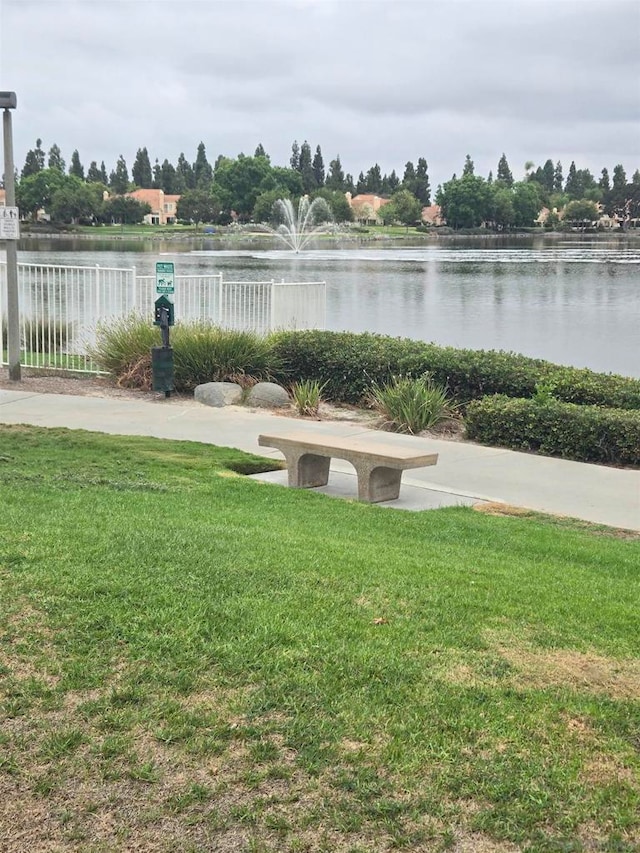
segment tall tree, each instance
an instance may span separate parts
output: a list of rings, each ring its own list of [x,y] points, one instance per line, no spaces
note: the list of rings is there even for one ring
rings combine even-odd
[[[267,154],[262,144],[263,143],[259,143],[255,150],[254,155],[256,157],[263,157],[270,161],[270,157]]]
[[[300,147],[296,139],[292,144],[292,151],[290,159],[290,165],[293,170],[300,171]]]
[[[542,169],[542,180],[541,182],[547,194],[553,193],[554,188],[554,177],[555,171],[552,159],[547,159]]]
[[[195,178],[191,164],[187,160],[183,152],[181,152],[178,159],[176,169],[176,191],[179,195],[189,189],[195,189]]]
[[[322,188],[325,184],[325,172],[323,159],[320,146],[318,145],[312,162],[312,166],[316,185],[317,188]]]
[[[156,189],[162,189],[162,173],[160,164],[158,158],[156,158],[153,168],[153,182],[152,186]]]
[[[60,149],[58,145],[54,143],[51,147],[48,154],[48,160],[47,162],[48,168],[56,169],[64,174],[66,169],[66,165],[64,159],[62,158]]]
[[[471,159],[469,154],[467,154],[465,160],[463,168],[463,177],[468,176],[473,176],[475,169],[473,161]]]
[[[382,176],[380,167],[376,162],[368,171],[365,178],[366,188],[367,192],[380,195],[382,191]]]
[[[213,178],[213,170],[208,161],[206,155],[205,144],[201,141],[197,149],[197,154],[193,169],[195,187],[200,188],[204,188],[211,185]]]
[[[561,193],[564,185],[564,179],[562,176],[562,164],[559,159],[553,171],[553,189],[554,193]]]
[[[605,194],[609,192],[611,188],[610,183],[609,173],[607,167],[603,168],[601,173],[601,177],[598,183],[599,186]]]
[[[109,183],[112,189],[116,194],[121,195],[125,194],[128,190],[129,186],[129,175],[127,166],[123,155],[120,155],[116,164],[115,170],[111,172]]]
[[[85,177],[84,168],[80,160],[79,153],[77,149],[75,149],[72,154],[70,167],[69,168],[69,175],[76,177],[83,181]]]
[[[90,183],[103,183],[102,176],[101,172],[97,165],[97,163],[95,160],[91,162],[89,168],[88,168],[86,180]]]
[[[627,182],[626,173],[622,165],[620,163],[614,167],[613,174],[613,180],[612,189],[615,191],[623,190],[626,186]]]
[[[103,159],[101,162],[100,173],[100,177],[101,181],[105,186],[108,185],[108,177],[105,164]]]
[[[416,179],[415,167],[412,161],[408,161],[405,166],[401,187],[412,193],[414,191]]]
[[[21,178],[23,178],[36,174],[44,169],[45,161],[45,155],[42,149],[42,141],[39,137],[36,141],[36,148],[28,151],[21,174]]]
[[[579,196],[579,192],[576,166],[574,161],[572,161],[569,168],[564,190],[567,195],[572,199],[577,199]]]
[[[137,149],[136,157],[132,169],[132,179],[136,186],[140,188],[151,188],[153,180],[153,175],[147,148],[145,147]]]
[[[503,153],[498,163],[496,176],[496,180],[501,182],[505,187],[512,187],[514,182],[512,173],[509,166],[505,153]]]
[[[312,192],[317,187],[316,182],[312,159],[310,144],[305,140],[300,148],[299,170],[302,177],[303,191],[307,194]]]
[[[414,194],[422,206],[429,206],[431,198],[431,192],[428,174],[428,165],[425,158],[418,158],[415,175]]]
[[[334,160],[330,161],[329,168],[325,183],[326,188],[333,191],[344,191],[345,187],[345,176],[342,167],[339,154]]]
[[[165,158],[160,168],[161,173],[160,180],[160,187],[168,194],[178,194],[178,190],[176,188],[176,168]]]

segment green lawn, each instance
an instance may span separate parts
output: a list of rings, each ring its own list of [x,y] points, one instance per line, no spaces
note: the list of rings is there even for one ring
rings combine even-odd
[[[238,475],[274,465],[240,452],[191,443],[0,425],[0,833],[7,850],[148,851],[484,851],[632,851],[640,848],[640,539],[630,534],[537,516],[499,517],[464,508],[407,513],[266,485]]]

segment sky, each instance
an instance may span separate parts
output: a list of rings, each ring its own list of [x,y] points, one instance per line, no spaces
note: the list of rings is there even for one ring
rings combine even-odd
[[[13,115],[14,159],[18,171],[39,137],[46,154],[57,143],[68,166],[75,148],[86,170],[93,159],[111,171],[122,154],[131,170],[138,149],[146,146],[151,160],[176,162],[181,151],[193,163],[201,141],[212,164],[218,156],[252,155],[260,142],[275,165],[288,166],[293,141],[308,141],[313,153],[320,145],[326,169],[335,156],[355,179],[377,162],[383,172],[403,175],[406,162],[426,158],[432,188],[461,172],[467,153],[474,160],[476,174],[494,173],[504,151],[515,179],[523,178],[526,162],[562,161],[565,176],[572,161],[596,175],[621,163],[629,176],[640,166],[640,0],[273,0],[0,0],[0,89],[17,92],[18,106]]]

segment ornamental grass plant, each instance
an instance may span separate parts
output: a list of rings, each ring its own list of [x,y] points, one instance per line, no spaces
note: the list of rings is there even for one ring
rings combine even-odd
[[[372,407],[380,413],[385,420],[385,425],[398,432],[414,434],[436,427],[454,416],[455,407],[445,388],[435,383],[427,373],[417,378],[407,377],[394,377],[392,381],[382,386],[374,384],[370,397]]]
[[[320,405],[322,401],[322,393],[325,383],[320,383],[318,380],[308,379],[294,383],[291,387],[290,392],[296,409],[299,415],[311,417],[318,417]]]

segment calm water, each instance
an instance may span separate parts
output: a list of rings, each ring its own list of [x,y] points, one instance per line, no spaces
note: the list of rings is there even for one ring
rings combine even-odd
[[[443,240],[434,245],[418,247],[376,244],[375,248],[359,246],[305,251],[299,255],[273,249],[273,242],[238,250],[216,249],[212,240],[189,243],[101,242],[54,240],[24,241],[20,244],[19,261],[78,265],[135,266],[140,274],[153,274],[157,259],[174,260],[177,273],[222,272],[227,280],[324,280],[327,284],[327,327],[333,330],[369,331],[424,340],[457,347],[510,350],[567,364],[640,377],[640,237],[604,240],[576,237],[572,239],[533,237],[497,240]]]

